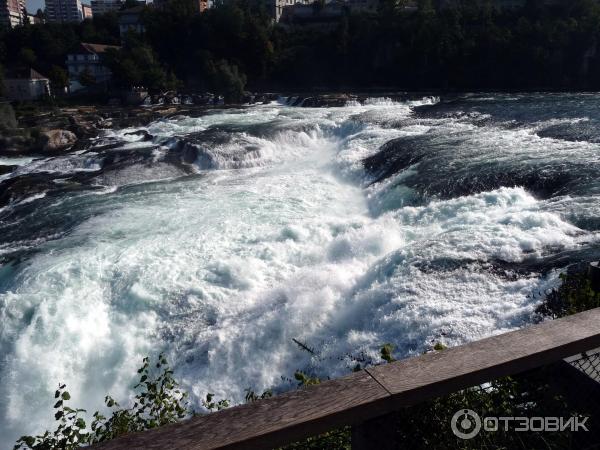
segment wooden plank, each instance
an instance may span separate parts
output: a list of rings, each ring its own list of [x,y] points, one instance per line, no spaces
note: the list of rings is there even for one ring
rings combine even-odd
[[[560,360],[574,354],[597,347],[600,343],[600,308],[599,308],[512,332],[483,339],[469,344],[392,363],[367,369],[370,374],[392,394],[397,407],[407,406],[504,376],[518,373]]]
[[[368,373],[361,371],[345,377],[284,394],[265,400],[224,410],[220,412],[198,417],[184,422],[141,433],[132,434],[94,447],[102,450],[117,449],[171,449],[202,450],[222,448],[235,449],[262,449],[271,448],[340,426],[357,423],[386,412],[383,408],[389,395]]]
[[[343,378],[325,382],[320,385],[284,394],[273,398],[199,417],[177,424],[141,433],[132,434],[98,446],[99,449],[184,449],[205,450],[221,448],[234,449],[269,449],[320,433],[339,426],[356,424],[421,401],[485,382],[498,377],[521,372],[560,360],[574,354],[600,346],[600,308],[572,316],[485,339],[462,346],[368,369]]]

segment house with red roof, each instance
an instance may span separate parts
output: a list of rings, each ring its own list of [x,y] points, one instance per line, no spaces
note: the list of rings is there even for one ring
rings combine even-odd
[[[112,72],[103,64],[103,56],[108,49],[119,49],[119,46],[101,44],[81,43],[77,50],[68,54],[66,62],[70,83],[70,92],[76,91],[85,87],[86,82],[90,84],[105,84],[109,82],[112,77]]]
[[[10,68],[5,72],[4,85],[5,96],[12,101],[29,101],[39,99],[50,95],[50,83],[49,79],[31,68]]]

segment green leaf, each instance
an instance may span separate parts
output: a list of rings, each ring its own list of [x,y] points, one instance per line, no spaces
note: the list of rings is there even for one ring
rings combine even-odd
[[[66,392],[63,392],[61,398],[62,396],[62,399],[66,401],[70,400],[70,395],[68,391],[64,391]]]
[[[395,360],[392,355],[393,352],[395,348],[392,344],[387,343],[381,348],[380,353],[382,359],[389,363],[395,361]]]
[[[33,447],[35,445],[36,439],[32,436],[25,436],[21,438],[29,447]]]

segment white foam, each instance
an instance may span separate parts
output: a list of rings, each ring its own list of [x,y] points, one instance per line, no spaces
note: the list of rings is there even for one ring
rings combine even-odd
[[[15,165],[20,166],[28,164],[36,158],[32,156],[33,157],[0,157],[0,165]]]

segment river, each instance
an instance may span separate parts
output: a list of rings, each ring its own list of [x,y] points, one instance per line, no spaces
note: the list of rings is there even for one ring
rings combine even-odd
[[[491,93],[403,99],[373,98],[335,108],[290,107],[285,98],[271,104],[209,111],[197,117],[180,116],[154,122],[143,128],[106,131],[83,150],[58,157],[0,159],[0,164],[19,166],[0,178],[0,266],[0,441],[6,449],[22,434],[39,432],[52,424],[53,393],[60,381],[66,383],[74,405],[92,411],[101,408],[105,393],[126,404],[142,357],[164,351],[195,407],[208,392],[241,403],[247,388],[285,390],[295,386],[289,379],[297,368],[322,377],[346,375],[359,362],[377,360],[381,344],[394,343],[396,358],[422,353],[438,342],[451,346],[525,326],[535,320],[535,309],[568,265],[599,258],[600,198],[600,94],[498,94]],[[315,350],[313,354],[300,349],[293,338]]]

